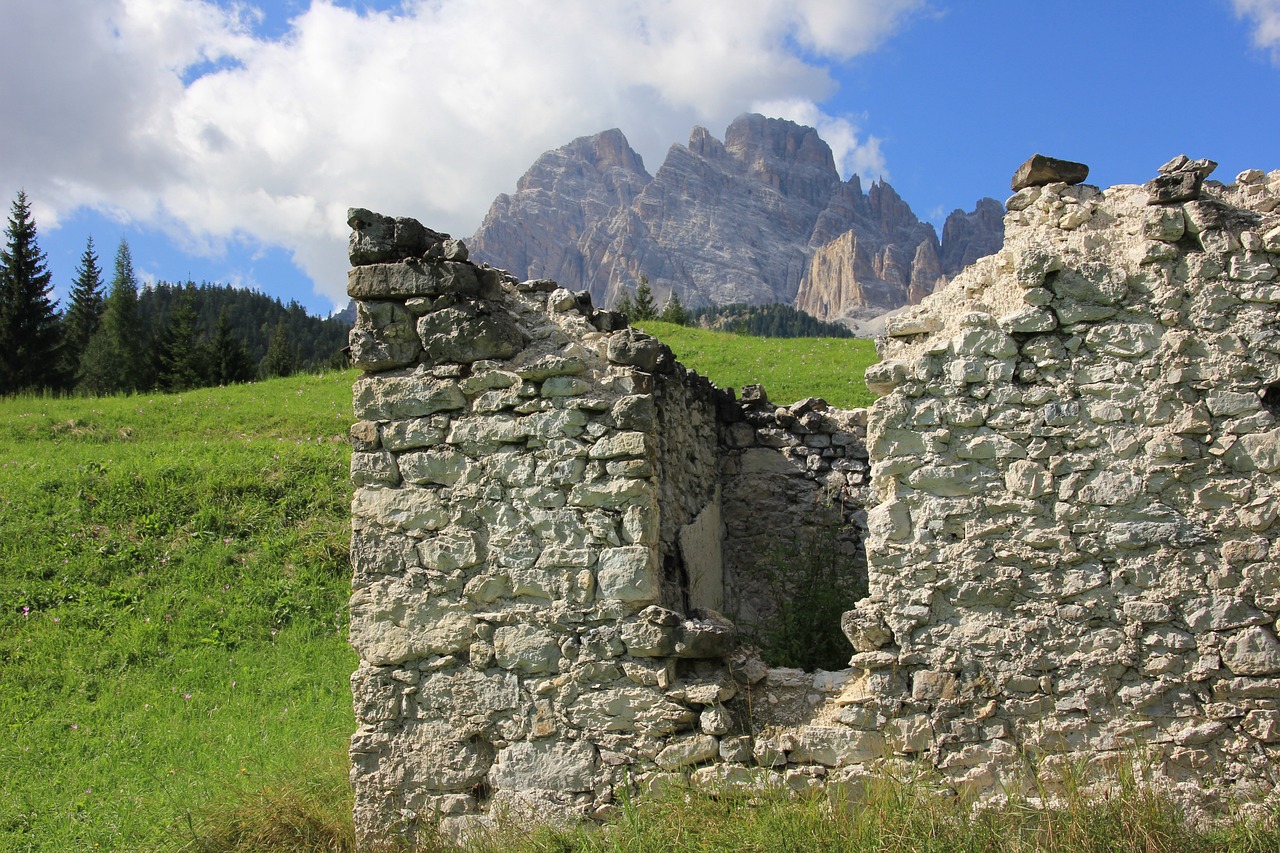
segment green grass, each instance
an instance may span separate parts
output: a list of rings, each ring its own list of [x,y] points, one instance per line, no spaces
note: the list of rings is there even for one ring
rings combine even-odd
[[[977,809],[956,797],[941,797],[926,775],[911,779],[874,778],[859,785],[855,800],[845,786],[801,797],[784,790],[720,793],[679,790],[622,804],[617,817],[605,827],[542,828],[529,832],[505,832],[478,839],[467,849],[472,853],[681,853],[829,851],[837,853],[1129,853],[1271,853],[1280,848],[1280,811],[1274,809],[1250,819],[1228,819],[1216,826],[1195,827],[1169,802],[1129,779],[1117,778],[1107,796],[1091,795],[1077,787],[1051,807],[1029,798],[1013,799],[998,807]],[[443,853],[445,846],[429,848]]]
[[[196,836],[202,811],[231,797],[308,779],[341,816],[350,810],[344,749],[354,725],[347,680],[357,661],[345,641],[347,619],[349,502],[347,433],[353,372],[167,395],[93,399],[22,398],[0,401],[0,724],[0,850],[178,849]]]
[[[806,397],[820,397],[841,408],[866,407],[874,401],[874,396],[867,390],[863,377],[866,368],[878,360],[871,340],[858,339],[812,338],[762,338],[736,335],[646,320],[639,326],[671,347],[681,363],[705,376],[720,387],[739,389],[748,384],[763,384],[772,403],[789,404]]]
[[[170,395],[66,400],[31,398],[0,401],[0,851],[156,850],[271,853],[354,850],[345,748],[354,726],[347,680],[357,661],[346,643],[349,507],[347,433],[353,372]],[[1280,821],[1275,809],[1211,829],[1194,829],[1167,803],[1126,782],[1119,794],[1100,801],[1077,792],[1053,810],[1022,801],[979,812],[918,782],[881,780],[857,806],[829,808],[823,799],[682,793],[625,803],[606,828],[547,829],[499,837],[474,849],[513,851],[1001,851],[1274,851],[1280,848]],[[742,354],[780,343],[716,336],[715,348],[730,362],[765,357]],[[849,381],[845,362],[832,358],[825,381],[835,384]],[[720,382],[771,381],[765,373],[734,380],[699,367]],[[847,406],[856,402],[825,390],[800,389]],[[681,334],[654,327],[681,355]]]

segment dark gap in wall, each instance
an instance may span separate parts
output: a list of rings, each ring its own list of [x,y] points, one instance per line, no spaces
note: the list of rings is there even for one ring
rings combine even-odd
[[[680,599],[678,603],[680,612],[687,615],[692,610],[690,596],[691,582],[683,560],[677,550],[665,555],[663,559],[663,569],[664,587],[668,590],[677,591]]]
[[[1274,416],[1280,419],[1280,381],[1269,385],[1264,389],[1261,395],[1261,402],[1264,408]]]

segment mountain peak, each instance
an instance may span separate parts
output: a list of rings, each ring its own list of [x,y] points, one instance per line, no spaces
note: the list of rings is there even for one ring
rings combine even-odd
[[[830,148],[815,129],[786,120],[745,113],[732,121],[722,142],[703,126],[692,127],[687,147],[674,144],[652,178],[618,129],[578,139],[541,157],[520,180],[514,196],[500,195],[471,242],[472,256],[527,278],[552,277],[569,290],[589,289],[598,304],[611,304],[646,278],[660,302],[675,290],[686,305],[783,302],[832,319],[896,307],[931,293],[949,256],[930,224],[922,223],[886,181],[873,181],[865,195],[857,175],[842,182]],[[989,206],[953,229],[969,245],[980,247],[992,225]],[[831,287],[824,275],[838,275],[847,286]],[[823,264],[813,264],[824,246],[848,234],[823,254]]]

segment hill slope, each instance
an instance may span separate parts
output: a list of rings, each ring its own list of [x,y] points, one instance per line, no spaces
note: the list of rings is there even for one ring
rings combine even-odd
[[[274,784],[310,778],[341,815],[346,807],[346,744],[354,725],[347,679],[357,660],[346,644],[349,514],[347,433],[353,372],[167,395],[63,399],[18,398],[0,401],[0,462],[5,484],[0,524],[0,709],[6,735],[0,743],[0,850],[170,849],[192,839],[188,812]]]

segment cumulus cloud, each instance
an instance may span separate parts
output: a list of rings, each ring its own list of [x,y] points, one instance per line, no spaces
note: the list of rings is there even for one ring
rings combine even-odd
[[[1252,22],[1254,43],[1261,48],[1270,51],[1273,63],[1280,65],[1280,0],[1232,0],[1237,16],[1248,18]]]
[[[407,0],[392,11],[357,11],[328,0],[312,0],[274,40],[254,32],[262,16],[253,3],[200,0],[49,0],[0,4],[0,70],[13,84],[0,91],[0,193],[26,187],[46,228],[81,205],[165,230],[190,252],[218,253],[231,241],[286,248],[323,294],[343,302],[347,206],[362,206],[420,218],[428,225],[464,236],[476,228],[494,195],[511,188],[540,152],[609,127],[621,127],[651,170],[694,123],[720,129],[749,106],[816,126],[832,146],[842,171],[874,176],[886,173],[878,139],[861,134],[851,119],[825,115],[816,105],[835,90],[827,66],[873,49],[922,6],[923,0],[742,0],[512,3],[507,0]]]

